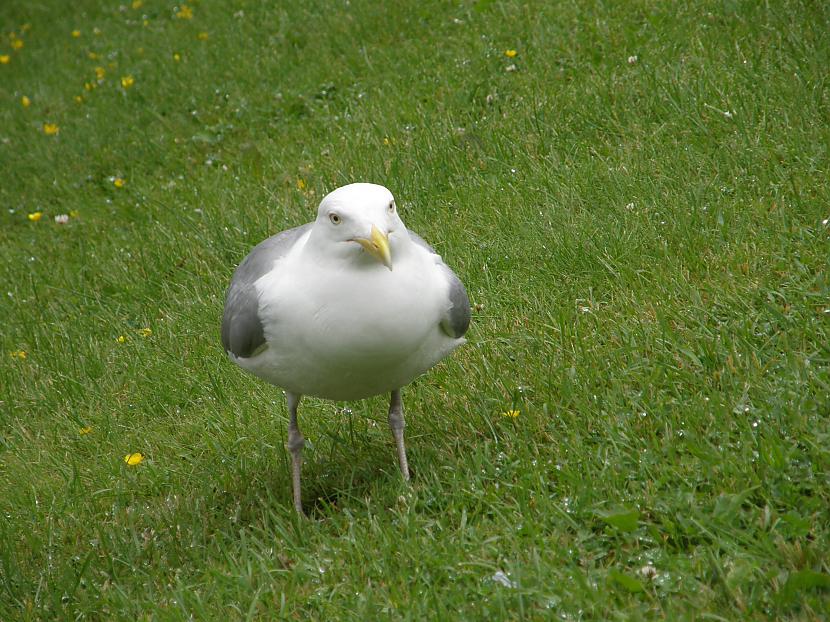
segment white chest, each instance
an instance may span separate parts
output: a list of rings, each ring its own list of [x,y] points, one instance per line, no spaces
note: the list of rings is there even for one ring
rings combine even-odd
[[[270,380],[292,390],[319,395],[347,397],[351,392],[370,394],[407,382],[440,359],[452,346],[440,328],[440,322],[447,310],[447,281],[432,259],[427,255],[414,257],[397,265],[390,271],[381,265],[370,265],[364,270],[325,270],[318,266],[295,266],[290,259],[257,282],[260,298],[260,314],[269,345],[268,354]],[[327,386],[312,386],[323,379]]]

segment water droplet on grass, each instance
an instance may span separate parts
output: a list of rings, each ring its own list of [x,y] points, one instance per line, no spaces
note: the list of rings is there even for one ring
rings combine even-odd
[[[498,570],[492,575],[491,580],[496,583],[508,588],[514,588],[518,586],[517,582],[512,581],[507,574],[500,570]]]

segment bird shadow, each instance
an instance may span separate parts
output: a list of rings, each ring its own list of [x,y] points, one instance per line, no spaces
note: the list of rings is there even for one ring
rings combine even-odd
[[[379,503],[389,495],[385,488],[396,485],[404,481],[398,468],[394,444],[379,442],[355,448],[337,447],[333,451],[319,443],[312,451],[305,451],[302,475],[302,493],[304,510],[308,518],[317,521],[324,520],[348,507],[364,509]],[[275,447],[273,452],[230,472],[222,474],[225,485],[211,487],[203,492],[205,505],[212,508],[215,515],[228,517],[231,524],[281,531],[284,526],[293,519],[293,505],[290,455],[284,447]],[[410,465],[410,477],[415,480],[417,473]]]

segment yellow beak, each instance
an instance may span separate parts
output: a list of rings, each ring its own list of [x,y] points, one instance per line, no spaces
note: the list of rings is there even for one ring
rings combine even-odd
[[[380,231],[374,224],[371,230],[371,239],[361,238],[355,238],[354,241],[360,244],[369,254],[382,263],[391,271],[392,269],[392,262],[389,244],[388,236]]]

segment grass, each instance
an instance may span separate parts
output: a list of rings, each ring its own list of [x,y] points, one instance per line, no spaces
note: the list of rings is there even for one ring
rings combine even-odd
[[[142,7],[90,1],[4,4],[0,68],[0,280],[3,284],[0,311],[0,619],[549,619],[826,619],[830,597],[830,423],[828,235],[830,112],[828,8],[819,2],[478,2],[326,3],[192,2],[192,19],[178,18],[173,3],[145,0]],[[217,340],[224,290],[234,267],[254,244],[276,231],[308,221],[325,192],[355,179],[384,183],[396,193],[405,223],[432,243],[465,282],[476,308],[467,346],[404,391],[412,486],[400,481],[382,398],[348,405],[306,400],[300,415],[309,441],[304,475],[308,522],[293,516],[285,438],[287,416],[281,393],[229,364]],[[146,455],[137,467],[123,463],[131,451]]]

